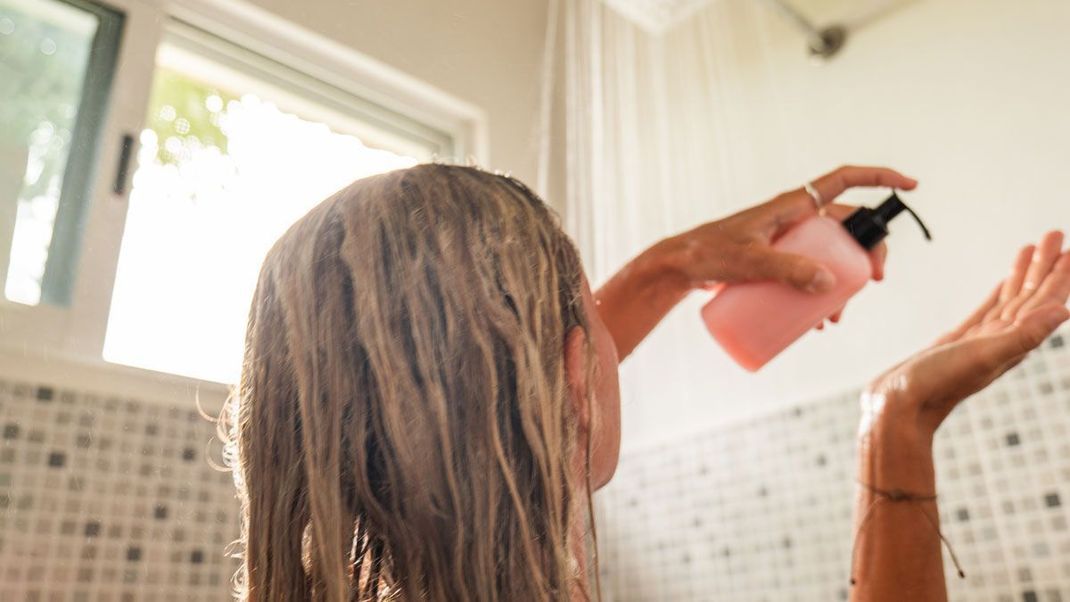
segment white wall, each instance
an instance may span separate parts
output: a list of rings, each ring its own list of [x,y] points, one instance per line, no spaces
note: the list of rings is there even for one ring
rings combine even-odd
[[[488,115],[490,168],[511,172],[524,181],[535,182],[537,152],[536,137],[542,51],[546,22],[546,1],[538,0],[321,0],[299,2],[292,0],[252,0],[253,3],[301,26],[349,46],[485,110]]]
[[[1070,228],[1070,64],[1070,3],[1051,0],[921,0],[897,3],[902,7],[852,36],[841,56],[826,64],[815,64],[806,56],[802,36],[762,2],[721,0],[670,33],[662,41],[664,53],[711,52],[721,75],[715,91],[674,99],[673,119],[689,120],[705,109],[719,113],[715,135],[731,154],[709,168],[732,190],[731,198],[711,198],[710,204],[724,211],[760,201],[843,163],[888,164],[922,180],[919,190],[906,197],[928,221],[936,241],[927,245],[906,217],[894,223],[887,282],[864,289],[849,308],[842,325],[830,332],[810,335],[757,375],[744,374],[715,347],[698,320],[699,294],[688,300],[624,366],[626,448],[633,449],[860,384],[958,321],[1000,279],[1017,247],[1053,227]],[[793,0],[820,23],[856,9],[861,2]],[[690,219],[713,218],[715,212],[684,208]],[[881,192],[846,197],[866,203],[881,200]],[[683,359],[669,350],[682,343],[691,351]],[[721,101],[707,109],[697,100],[712,95]]]

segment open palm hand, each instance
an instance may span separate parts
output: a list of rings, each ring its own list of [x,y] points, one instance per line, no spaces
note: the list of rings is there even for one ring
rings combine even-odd
[[[933,345],[888,371],[874,382],[869,390],[899,407],[887,407],[884,412],[914,419],[926,434],[932,434],[959,402],[982,389],[1020,362],[1070,316],[1066,306],[1070,290],[1070,251],[1062,252],[1063,233],[1055,231],[1044,236],[1040,243],[1024,247],[1017,256],[1010,275],[997,286],[981,306],[957,328],[938,339]]]

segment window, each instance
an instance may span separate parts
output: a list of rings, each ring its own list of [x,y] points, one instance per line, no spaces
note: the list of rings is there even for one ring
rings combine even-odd
[[[253,4],[196,0],[0,0],[0,361],[9,354],[95,366],[119,364],[225,383],[235,382],[241,358],[248,305],[262,258],[272,242],[308,209],[356,178],[433,159],[486,158],[485,115],[480,109],[343,45],[297,26]]]
[[[74,268],[79,250],[85,210],[92,182],[96,145],[109,94],[122,23],[120,14],[85,2],[50,0],[0,0],[0,199],[0,280],[5,298],[28,306],[43,303],[66,305],[70,300]]]
[[[452,137],[184,24],[175,23],[169,27],[156,56],[156,72],[129,203],[104,346],[104,358],[109,361],[220,382],[235,383],[240,366],[248,310],[263,256],[284,230],[313,206],[355,179],[452,154]]]

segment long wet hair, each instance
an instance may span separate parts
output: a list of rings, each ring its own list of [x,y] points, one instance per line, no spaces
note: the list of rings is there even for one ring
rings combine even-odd
[[[251,601],[512,601],[565,600],[587,589],[573,554],[577,483],[569,468],[578,435],[563,362],[566,335],[573,327],[587,328],[581,305],[582,269],[576,250],[547,206],[520,182],[470,167],[423,165],[357,181],[313,209],[276,242],[263,264],[250,313],[241,384],[228,413],[233,467],[242,503],[241,568],[236,579],[239,598]]]

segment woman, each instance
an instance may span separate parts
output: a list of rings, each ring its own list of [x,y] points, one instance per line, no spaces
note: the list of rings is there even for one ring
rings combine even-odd
[[[250,316],[245,363],[236,415],[236,471],[244,507],[242,597],[249,600],[577,600],[597,598],[587,538],[591,492],[609,481],[616,467],[619,444],[618,364],[690,290],[717,282],[774,279],[817,292],[832,285],[831,274],[807,259],[775,253],[768,243],[793,223],[814,214],[816,201],[834,198],[852,185],[912,189],[916,182],[885,168],[843,168],[815,181],[809,191],[791,191],[765,204],[661,242],[637,257],[595,294],[591,294],[575,249],[545,205],[521,183],[469,167],[425,165],[357,181],[313,210],[281,237],[264,262]],[[1070,257],[1061,253],[1061,235],[1052,234],[1036,249],[1024,249],[1013,273],[978,311],[953,333],[876,380],[868,396],[860,475],[867,486],[859,501],[870,513],[858,544],[856,599],[862,600],[938,600],[944,597],[939,537],[922,511],[933,513],[932,433],[956,403],[998,377],[1068,317],[1064,304],[1070,289]],[[881,279],[884,247],[873,252],[875,278]],[[827,209],[838,216],[851,209],[834,205]]]

